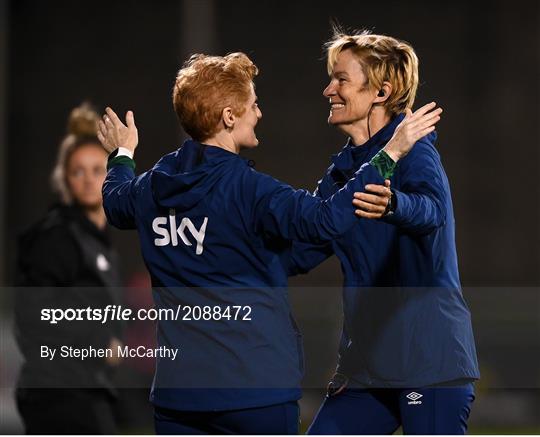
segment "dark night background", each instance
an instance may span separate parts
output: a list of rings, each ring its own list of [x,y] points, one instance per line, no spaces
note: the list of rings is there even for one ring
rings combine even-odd
[[[331,36],[330,19],[335,19],[348,28],[367,28],[411,42],[420,59],[420,85],[415,108],[434,100],[445,110],[438,128],[438,147],[452,187],[461,278],[473,313],[483,374],[487,375],[483,405],[481,392],[473,414],[471,432],[538,432],[540,345],[540,188],[537,182],[540,162],[540,3],[523,0],[483,2],[388,1],[384,2],[231,1],[209,0],[115,2],[0,0],[0,285],[12,285],[17,233],[42,216],[53,199],[48,182],[70,109],[88,99],[101,109],[108,105],[121,112],[134,110],[140,140],[137,152],[137,170],[147,170],[162,155],[178,147],[184,138],[171,105],[171,90],[177,69],[191,52],[225,53],[244,50],[261,69],[256,84],[263,118],[258,127],[259,148],[249,153],[257,168],[297,187],[313,189],[328,165],[330,154],[337,153],[347,139],[327,125],[328,104],[321,94],[328,81],[321,45]],[[313,295],[301,290],[292,298],[305,334],[307,362],[318,359],[318,349],[331,372],[339,327],[341,274],[338,262],[332,258],[309,275],[290,281],[296,287],[318,287]],[[143,270],[135,232],[115,232],[114,237],[122,257],[122,272],[126,281],[137,271]],[[307,393],[304,407],[304,420],[309,422],[321,397]],[[5,392],[13,381],[3,381],[2,414],[10,431],[13,422]],[[313,387],[324,383],[327,373],[308,376]],[[324,322],[331,327],[319,335],[315,327]],[[9,309],[10,296],[2,296],[0,300]],[[337,287],[331,296],[323,287]],[[313,315],[315,308],[325,308],[324,312]],[[525,382],[514,377],[526,375]]]

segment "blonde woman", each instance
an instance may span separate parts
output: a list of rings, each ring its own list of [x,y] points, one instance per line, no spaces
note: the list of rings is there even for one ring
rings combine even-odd
[[[392,194],[382,219],[372,212],[377,191],[356,194],[354,203],[358,210],[359,222],[341,237],[324,246],[295,245],[291,259],[291,272],[305,272],[335,253],[341,262],[344,275],[343,305],[344,321],[336,374],[328,388],[328,394],[309,432],[313,434],[391,434],[401,425],[405,434],[462,434],[466,432],[469,414],[474,397],[473,382],[479,375],[470,314],[462,295],[458,269],[453,210],[449,183],[435,146],[436,132],[426,132],[416,143],[410,154],[401,160],[391,179]],[[319,182],[316,193],[323,199],[331,198],[357,169],[363,166],[385,147],[403,122],[410,117],[418,85],[418,59],[411,45],[392,37],[362,32],[347,34],[338,30],[327,44],[327,65],[330,81],[323,93],[329,104],[328,122],[347,136],[348,140],[341,152],[332,158],[332,164]]]

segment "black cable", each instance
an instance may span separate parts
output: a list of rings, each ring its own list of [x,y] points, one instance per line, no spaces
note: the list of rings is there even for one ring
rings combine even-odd
[[[373,107],[373,105],[372,104],[368,113],[367,120],[368,138],[369,141],[371,138],[370,126],[369,121],[370,123],[370,117]]]

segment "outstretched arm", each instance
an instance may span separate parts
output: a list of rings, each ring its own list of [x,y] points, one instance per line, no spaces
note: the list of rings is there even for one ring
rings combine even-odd
[[[393,194],[389,205],[384,214],[383,220],[396,225],[408,231],[418,233],[428,233],[445,223],[445,217],[444,198],[445,194],[446,178],[436,151],[425,144],[420,143],[411,154],[401,165],[401,190],[392,190]],[[367,185],[365,193],[355,193],[354,205],[359,208],[356,212],[358,216],[369,218],[381,218],[371,213],[376,202],[380,203],[380,199],[383,192],[381,186],[375,185]]]
[[[413,114],[409,110],[406,117],[396,130],[395,134],[386,146],[373,158],[371,162],[363,165],[349,182],[329,199],[322,201],[303,190],[294,190],[288,186],[280,184],[266,196],[262,196],[263,201],[259,205],[259,224],[261,229],[270,235],[279,236],[289,239],[315,243],[325,242],[337,238],[345,232],[356,223],[352,201],[354,192],[364,191],[365,187],[368,182],[384,185],[384,180],[392,174],[397,161],[407,155],[415,142],[420,138],[434,129],[434,125],[439,119],[440,109],[430,112],[436,105],[432,103],[421,108]]]
[[[391,186],[388,180],[384,186],[380,185],[372,184],[367,185],[365,192],[361,192],[355,193],[353,204],[358,208],[355,212],[358,217],[373,219],[384,217],[389,212],[394,213],[397,206],[397,202],[402,193],[398,193],[392,189],[392,196],[388,197],[385,188]],[[389,144],[395,139],[415,142],[431,132],[435,129],[435,124],[440,120],[441,108],[427,112],[435,106],[433,102],[421,108],[413,114],[407,109],[405,118],[397,127]],[[401,211],[409,216],[411,213],[411,209],[421,205],[413,205],[417,201],[414,198],[408,199],[403,198]],[[389,151],[389,155],[393,155],[394,151]]]
[[[450,201],[450,195],[448,181],[437,153],[430,145],[420,143],[416,146],[414,152],[403,164],[401,170],[401,183],[400,190],[394,190],[394,204],[393,213],[384,217],[383,220],[388,223],[393,224],[411,233],[419,235],[427,234],[445,224],[447,207],[445,203]]]

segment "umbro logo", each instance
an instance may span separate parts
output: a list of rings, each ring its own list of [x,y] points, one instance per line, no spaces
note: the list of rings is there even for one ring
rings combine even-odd
[[[418,405],[422,404],[422,401],[418,400],[423,397],[423,395],[415,392],[412,392],[405,396],[410,400],[408,403],[408,405]]]
[[[409,399],[413,401],[415,401],[424,396],[420,394],[415,392],[412,392],[406,396]]]

